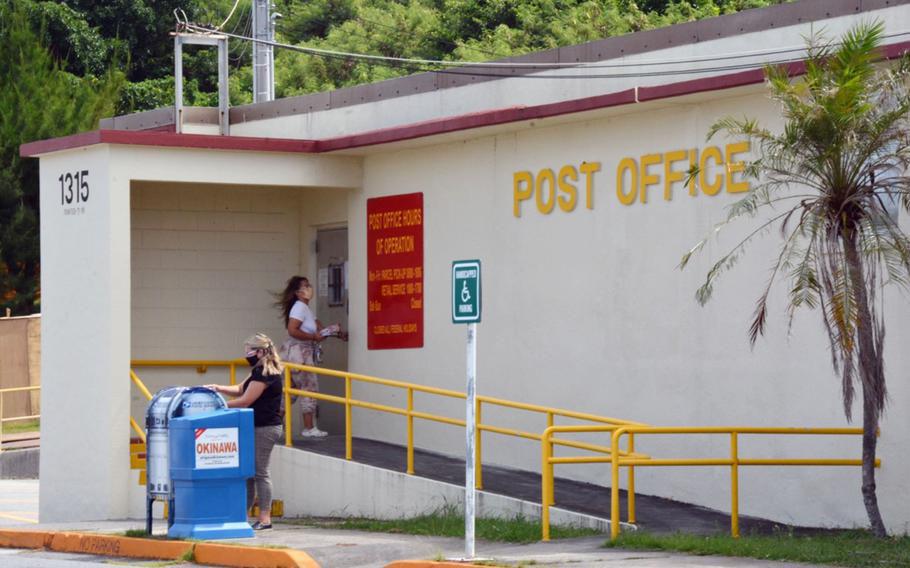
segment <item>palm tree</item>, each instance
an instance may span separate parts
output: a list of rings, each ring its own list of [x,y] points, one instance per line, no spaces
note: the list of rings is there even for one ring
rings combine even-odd
[[[883,360],[885,330],[882,304],[876,294],[888,282],[910,289],[910,240],[895,221],[900,208],[910,214],[910,181],[904,174],[910,160],[910,94],[907,87],[910,76],[910,61],[906,56],[891,64],[882,63],[883,24],[875,23],[858,24],[837,43],[814,39],[809,44],[804,77],[791,81],[786,67],[768,67],[765,72],[771,98],[781,106],[784,123],[782,132],[774,132],[749,119],[724,118],[711,127],[708,139],[719,132],[750,139],[758,159],[745,164],[745,175],[756,181],[744,198],[733,204],[717,230],[742,217],[760,218],[759,226],[713,265],[695,296],[702,305],[709,300],[718,276],[736,264],[748,243],[778,224],[783,241],[768,282],[758,300],[748,336],[752,345],[765,330],[768,297],[775,281],[786,280],[789,291],[788,312],[790,323],[798,307],[818,308],[829,339],[833,368],[840,378],[845,416],[851,422],[855,383],[861,386],[863,419],[862,466],[862,493],[872,532],[879,537],[887,535],[878,505],[875,487],[875,455],[879,422],[887,397]],[[705,238],[682,257],[681,268],[705,245]]]

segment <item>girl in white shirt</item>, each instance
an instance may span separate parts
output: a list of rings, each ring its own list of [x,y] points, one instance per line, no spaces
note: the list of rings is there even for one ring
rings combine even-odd
[[[279,295],[275,294],[278,299],[275,305],[281,310],[289,336],[280,349],[280,356],[284,361],[303,365],[314,366],[318,345],[326,336],[321,333],[324,327],[311,311],[309,304],[314,294],[313,288],[307,277],[293,276],[288,280],[285,290]],[[306,438],[323,438],[328,434],[316,426],[315,417],[317,402],[315,398],[301,397],[301,408],[303,415],[303,430],[300,435]],[[291,377],[294,388],[311,392],[319,392],[318,379],[314,373],[301,371],[291,371]],[[345,334],[339,331],[339,336],[343,338]]]

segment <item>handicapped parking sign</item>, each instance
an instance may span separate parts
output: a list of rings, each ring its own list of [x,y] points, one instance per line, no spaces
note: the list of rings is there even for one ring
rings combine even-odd
[[[452,323],[472,323],[479,322],[481,318],[481,264],[479,260],[462,260],[453,262],[452,269]]]

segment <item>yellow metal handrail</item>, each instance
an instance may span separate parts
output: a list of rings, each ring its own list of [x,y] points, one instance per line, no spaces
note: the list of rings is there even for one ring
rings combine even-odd
[[[241,363],[240,361],[206,360],[183,360],[179,361],[139,360],[134,360],[130,363],[134,366],[151,367],[196,367],[197,373],[202,374],[206,373],[209,367],[228,367],[230,384],[232,385],[236,384],[236,367]],[[134,371],[130,368],[130,379],[145,397],[147,401],[152,399],[152,394]],[[130,424],[132,429],[142,441],[142,443],[146,443],[146,435],[135,419],[131,415]],[[241,364],[247,364],[244,360]]]
[[[541,442],[542,508],[542,537],[549,541],[549,507],[554,504],[554,464],[611,463],[611,538],[618,536],[620,524],[619,501],[619,467],[628,467],[627,508],[628,522],[635,523],[635,466],[729,466],[731,470],[731,533],[739,537],[738,496],[738,466],[855,466],[863,464],[860,459],[826,459],[806,458],[784,459],[752,459],[739,457],[738,440],[739,435],[862,435],[862,428],[765,428],[743,427],[656,427],[642,423],[478,395],[476,405],[476,487],[482,488],[481,432],[495,433]],[[352,459],[352,410],[356,407],[403,416],[407,419],[407,474],[414,474],[414,418],[465,427],[465,420],[414,410],[414,392],[464,400],[467,396],[461,392],[348,372],[285,362],[284,385],[285,409],[291,409],[291,396],[302,396],[343,405],[345,409],[345,459]],[[660,459],[635,451],[635,436],[642,434],[692,435],[697,434],[725,434],[731,436],[731,452],[728,458],[687,458]],[[546,415],[547,427],[541,434],[482,423],[481,409],[484,404],[539,413]],[[344,383],[344,396],[300,390],[292,387],[290,373],[296,370],[342,379]],[[402,408],[353,398],[354,381],[406,390],[406,406]],[[163,361],[135,360],[133,366],[166,367],[195,367],[202,374],[210,367],[229,367],[231,384],[236,384],[236,368],[247,363],[239,360],[181,360]],[[611,444],[607,446],[554,437],[555,434],[593,433],[611,433]],[[566,457],[553,457],[553,448],[557,445],[589,451],[603,455]],[[594,422],[588,425],[553,425],[556,417]],[[291,446],[291,412],[285,412],[285,444]],[[150,397],[139,378],[131,370],[131,379]],[[622,436],[628,437],[625,449],[619,448]]]
[[[345,409],[345,459],[353,459],[353,443],[352,412],[355,407],[404,416],[407,421],[407,474],[414,474],[414,419],[421,419],[465,428],[465,420],[414,410],[414,392],[464,400],[467,396],[462,392],[366,375],[285,362],[284,390],[285,408],[291,408],[291,396],[303,396],[343,405]],[[556,417],[594,422],[598,424],[639,426],[641,423],[561,409],[483,396],[477,396],[476,408],[477,424],[475,438],[476,487],[482,490],[482,432],[488,432],[537,441],[541,441],[541,434],[481,423],[482,409],[483,404],[539,413],[546,416],[547,426],[552,426]],[[298,390],[291,386],[290,373],[297,370],[337,378],[344,380],[345,394],[341,396]],[[367,383],[405,390],[407,395],[406,407],[402,408],[361,400],[353,399],[353,382]],[[230,360],[132,360],[133,367],[196,367],[198,372],[206,372],[208,367],[229,367],[231,375],[231,384],[236,384],[236,367],[248,365],[244,359]],[[549,443],[607,454],[612,451],[610,447],[571,440],[554,438]],[[291,412],[285,412],[285,445],[292,446]],[[131,378],[136,375],[131,371]]]
[[[3,398],[5,394],[9,393],[28,392],[40,390],[40,385],[35,386],[21,387],[12,387],[0,389],[0,452],[3,451],[2,446],[3,424],[7,422],[22,421],[26,420],[39,419],[40,421],[40,414],[12,417],[4,417],[4,402]]]
[[[542,437],[542,540],[549,540],[549,506],[553,504],[554,465],[576,463],[611,463],[611,539],[617,538],[620,533],[620,504],[619,499],[620,467],[628,467],[627,508],[627,519],[630,524],[635,522],[634,470],[636,466],[660,467],[665,466],[729,466],[731,470],[731,533],[734,538],[739,538],[739,466],[862,466],[862,459],[798,458],[757,459],[740,457],[738,443],[740,435],[802,436],[807,435],[863,435],[862,428],[703,427],[665,427],[616,425],[612,426],[556,426],[547,428]],[[702,434],[730,436],[730,455],[726,458],[655,458],[634,452],[635,435],[691,435]],[[574,433],[579,432],[611,432],[611,452],[605,456],[553,457],[550,442],[554,433]],[[620,451],[620,439],[626,435],[628,440],[625,453]],[[881,462],[876,458],[875,464],[878,468]]]
[[[345,459],[352,459],[352,408],[358,407],[405,416],[407,420],[407,458],[406,473],[414,474],[414,433],[413,422],[415,418],[464,427],[464,420],[414,410],[414,392],[420,392],[464,400],[467,396],[462,392],[353,373],[285,362],[285,407],[290,408],[290,396],[303,396],[345,405]],[[482,423],[482,405],[487,404],[534,412],[547,415],[547,426],[552,426],[555,417],[592,421],[603,424],[639,426],[644,424],[619,419],[478,395],[476,399],[475,470],[475,487],[482,490],[482,431],[539,441],[542,434],[490,425]],[[386,386],[407,390],[407,408],[394,407],[354,399],[351,394],[354,381]],[[291,387],[290,374],[293,369],[344,379],[345,383],[345,397],[295,389]],[[551,444],[568,446],[595,452],[610,453],[610,447],[563,439],[551,439]],[[285,444],[291,446],[290,415],[286,415]]]

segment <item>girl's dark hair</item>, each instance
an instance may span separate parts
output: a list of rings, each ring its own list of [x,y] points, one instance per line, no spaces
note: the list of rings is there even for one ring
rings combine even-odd
[[[296,294],[299,289],[302,282],[309,282],[308,278],[303,276],[295,275],[288,280],[285,289],[281,292],[272,293],[276,300],[272,305],[281,312],[286,327],[288,325],[290,312],[294,304],[297,300]]]

